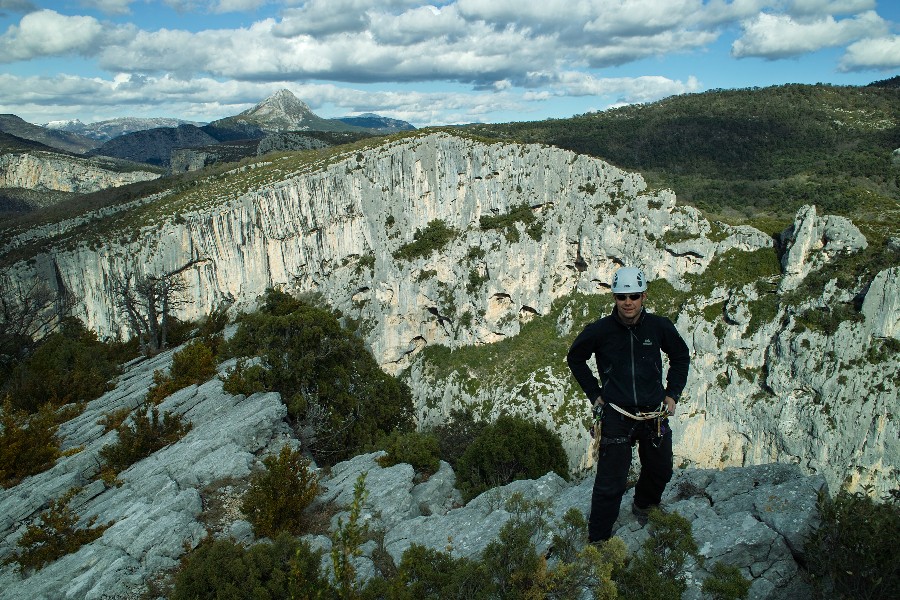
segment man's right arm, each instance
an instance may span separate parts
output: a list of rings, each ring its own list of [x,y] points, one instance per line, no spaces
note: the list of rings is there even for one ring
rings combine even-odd
[[[601,400],[601,388],[599,383],[588,365],[588,361],[594,353],[595,338],[596,334],[593,326],[589,325],[579,335],[572,344],[567,355],[567,363],[573,375],[588,398],[594,404]]]

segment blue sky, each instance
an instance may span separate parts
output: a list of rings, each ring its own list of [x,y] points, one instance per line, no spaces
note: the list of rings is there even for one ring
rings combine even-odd
[[[459,0],[428,2],[414,0],[61,0],[55,2],[0,0],[0,113],[11,113],[37,124],[77,118],[87,123],[121,116],[174,117],[203,122],[237,114],[279,90],[288,89],[324,118],[372,112],[405,120],[417,126],[477,122],[500,122],[560,118],[628,103],[649,102],[675,94],[789,83],[865,84],[900,74],[900,3],[895,0]]]

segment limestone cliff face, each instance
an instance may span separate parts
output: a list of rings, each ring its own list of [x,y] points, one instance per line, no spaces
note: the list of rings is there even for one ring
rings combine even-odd
[[[697,210],[677,205],[671,190],[649,191],[642,177],[599,160],[546,146],[483,143],[438,132],[390,142],[377,148],[341,157],[324,166],[285,173],[273,182],[181,214],[170,222],[145,228],[139,238],[51,251],[15,268],[18,277],[57,281],[80,300],[83,319],[103,334],[114,334],[125,321],[115,307],[111,282],[124,271],[157,275],[191,265],[184,275],[188,288],[181,318],[198,318],[225,301],[246,308],[269,286],[319,294],[358,324],[361,333],[386,371],[403,374],[413,389],[422,424],[441,419],[459,404],[478,405],[487,416],[508,410],[535,415],[561,432],[574,469],[590,467],[584,423],[587,407],[558,354],[535,360],[543,366],[482,389],[468,385],[458,373],[440,376],[421,350],[440,345],[456,350],[514,338],[533,319],[544,319],[564,303],[555,325],[558,336],[571,340],[588,315],[568,299],[607,293],[610,276],[621,264],[640,264],[652,280],[666,279],[676,291],[690,288],[685,275],[702,273],[718,255],[772,248],[773,238],[755,229],[707,222]],[[720,287],[696,296],[675,321],[695,356],[687,392],[674,424],[677,453],[683,462],[704,467],[794,461],[832,483],[870,484],[882,492],[896,480],[900,447],[896,409],[899,362],[893,341],[900,335],[897,268],[885,270],[867,290],[840,290],[831,284],[807,302],[810,309],[865,295],[861,320],[846,320],[831,334],[800,330],[785,309],[750,327],[751,307],[760,297],[755,281],[739,289]],[[818,216],[811,210],[802,211],[788,236],[785,275],[771,286],[793,289],[809,273],[828,262],[833,249],[851,252],[865,245],[865,238],[846,220]],[[394,255],[437,219],[456,234],[440,250],[409,260]],[[724,320],[716,326],[704,319],[704,309],[721,303]],[[497,217],[490,226],[482,217]]]
[[[111,187],[116,187],[140,181],[144,181],[158,178],[160,174],[144,171],[133,171],[121,172],[113,170],[94,159],[85,159],[43,152],[11,153],[0,155],[0,187],[32,189],[33,190],[51,190],[78,193],[88,193]]]

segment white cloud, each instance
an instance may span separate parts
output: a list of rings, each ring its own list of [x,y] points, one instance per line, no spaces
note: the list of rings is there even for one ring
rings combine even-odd
[[[753,56],[773,60],[817,51],[823,48],[839,46],[866,37],[886,33],[887,23],[873,11],[868,11],[852,18],[837,20],[830,16],[807,19],[795,19],[787,15],[760,14],[754,19],[743,24],[743,35],[732,44],[732,55],[739,58]]]
[[[36,8],[34,4],[28,0],[0,0],[0,11],[23,12],[30,12],[35,10]]]
[[[718,32],[709,31],[672,30],[645,37],[619,38],[604,43],[600,41],[595,45],[588,46],[582,49],[583,55],[587,60],[589,65],[595,67],[605,67],[625,64],[644,58],[694,50],[712,43],[718,38]]]
[[[0,39],[0,62],[11,62],[47,56],[54,56],[72,54],[91,54],[95,52],[103,35],[103,26],[93,17],[65,16],[51,10],[42,10],[25,15],[17,26],[10,26],[6,32]]]
[[[454,6],[450,6],[440,9],[430,6],[421,6],[409,10],[397,16],[384,13],[376,13],[371,16],[371,22],[370,31],[375,39],[382,43],[404,45],[439,39],[457,39],[466,35],[468,28],[467,23],[463,20]]]
[[[604,6],[604,10],[594,19],[585,25],[585,30],[604,36],[627,37],[642,37],[672,30],[681,30],[689,26],[703,8],[701,0],[614,0]]]
[[[0,112],[15,113],[37,124],[59,119],[61,114],[78,115],[86,123],[119,116],[174,117],[197,121],[209,121],[239,113],[279,90],[286,87],[322,116],[321,107],[331,105],[339,116],[369,112],[405,120],[417,125],[461,123],[475,122],[500,111],[523,113],[528,111],[528,103],[514,93],[424,92],[374,91],[341,87],[330,84],[298,84],[288,81],[265,83],[222,81],[209,78],[187,80],[170,77],[145,77],[119,76],[111,80],[88,79],[65,76],[49,77],[22,77],[0,74]]]
[[[632,78],[598,78],[584,72],[568,72],[560,75],[554,86],[563,94],[569,96],[598,96],[615,98],[616,104],[627,103],[641,103],[653,101],[669,96],[699,91],[700,85],[696,77],[689,77],[687,83],[660,76],[644,76]]]
[[[211,8],[211,12],[218,13],[243,12],[256,10],[266,4],[269,0],[218,0]]]
[[[94,8],[106,14],[119,15],[130,13],[130,6],[134,0],[80,0],[79,4],[86,8]]]
[[[872,69],[889,70],[895,70],[900,69],[900,36],[888,36],[884,37],[862,40],[851,44],[842,58],[840,65],[841,71],[851,71]]]
[[[5,79],[3,84],[41,90],[25,97],[29,89],[0,89],[0,100],[14,109],[13,97],[39,112],[69,93],[81,107],[130,107],[147,113],[167,106],[166,112],[201,121],[237,113],[283,87],[293,90],[312,106],[344,107],[347,113],[371,111],[421,124],[491,120],[500,110],[526,114],[562,97],[597,98],[596,104],[644,102],[700,89],[696,78],[680,80],[663,76],[609,77],[590,69],[620,66],[650,58],[703,51],[740,24],[742,36],[731,46],[733,57],[758,56],[772,60],[849,44],[839,68],[845,71],[897,68],[898,38],[888,36],[888,24],[872,10],[876,0],[489,0],[438,0],[432,4],[415,0],[159,0],[183,12],[202,12],[206,15],[184,15],[185,29],[143,29],[45,10],[27,14],[0,37],[0,64],[49,57],[88,57],[70,71],[107,70],[103,79],[53,78]],[[469,90],[426,94],[376,92],[341,87],[340,82],[366,88],[373,83],[439,82],[443,89]],[[258,20],[242,28],[189,31],[187,26],[234,21],[208,14],[241,11]],[[138,0],[74,0],[71,5],[87,6],[112,14],[123,14]],[[0,0],[0,9],[29,11],[29,0]],[[276,6],[284,11],[271,18]]]
[[[875,9],[876,5],[875,0],[791,0],[786,8],[789,14],[796,16],[856,14],[869,10]]]
[[[128,72],[143,73],[170,72],[185,76],[203,70],[203,66],[218,50],[214,47],[207,44],[215,41],[214,36],[206,32],[197,35],[184,31],[162,29],[155,32],[140,31],[124,43],[106,48],[99,56],[100,67],[113,72]]]
[[[377,12],[391,13],[390,9],[418,5],[422,2],[415,0],[307,0],[298,8],[292,8],[284,11],[283,19],[274,30],[275,35],[287,37],[302,35],[323,36],[342,33],[362,32],[370,22],[370,13]]]

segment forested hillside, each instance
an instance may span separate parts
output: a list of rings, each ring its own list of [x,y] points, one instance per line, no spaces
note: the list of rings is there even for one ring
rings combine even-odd
[[[895,87],[842,87],[823,85],[789,85],[759,89],[721,90],[671,97],[653,104],[629,106],[557,120],[467,126],[468,130],[489,138],[549,144],[602,158],[620,167],[640,171],[652,186],[674,188],[680,200],[732,223],[747,222],[770,229],[787,223],[802,204],[815,204],[824,212],[852,217],[859,225],[879,229],[896,221],[896,212],[900,179],[900,165],[891,152],[900,147],[900,91]]]

